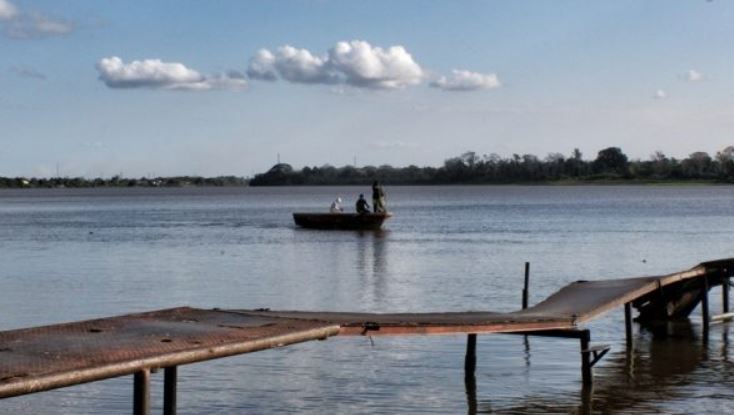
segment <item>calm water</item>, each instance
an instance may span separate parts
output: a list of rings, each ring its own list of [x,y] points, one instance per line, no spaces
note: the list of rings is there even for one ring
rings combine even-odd
[[[6,329],[92,318],[177,306],[375,311],[513,310],[519,308],[524,260],[531,262],[531,303],[535,303],[570,281],[666,273],[684,269],[704,260],[734,256],[734,187],[388,187],[388,205],[395,215],[382,233],[326,232],[295,229],[290,214],[297,210],[325,210],[337,194],[349,201],[366,188],[310,188],[38,190],[0,192],[0,328]],[[612,344],[612,352],[595,368],[596,385],[592,394],[581,394],[578,341],[510,336],[479,336],[476,391],[467,391],[463,379],[464,336],[374,338],[334,338],[179,368],[179,405],[181,414],[362,413],[709,413],[734,412],[734,371],[728,325],[713,326],[709,343],[702,342],[698,310],[687,323],[666,327],[667,337],[635,327],[635,355],[625,354],[622,309],[591,323],[592,341]],[[130,413],[132,379],[128,377],[0,401],[0,413],[115,414]],[[153,411],[159,410],[162,373],[154,374]],[[713,311],[720,310],[718,288],[711,294]]]

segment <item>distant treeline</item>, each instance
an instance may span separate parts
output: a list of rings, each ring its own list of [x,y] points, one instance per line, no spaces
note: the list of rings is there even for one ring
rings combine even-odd
[[[57,188],[61,187],[78,188],[107,187],[173,187],[196,186],[245,186],[249,183],[246,178],[231,176],[224,176],[209,178],[194,176],[184,176],[149,178],[125,178],[118,176],[106,179],[102,178],[89,179],[78,177],[70,178],[66,177],[44,178],[30,178],[18,177],[14,178],[0,177],[0,188]]]
[[[506,159],[496,154],[480,155],[471,151],[445,161],[442,167],[420,167],[412,165],[400,168],[387,165],[358,167],[352,166],[335,167],[330,165],[319,167],[306,167],[295,171],[289,164],[281,163],[274,166],[266,173],[258,174],[250,180],[250,186],[305,185],[365,185],[377,180],[394,185],[539,183],[548,182],[662,182],[683,181],[734,182],[734,146],[729,146],[712,156],[705,152],[694,152],[684,159],[668,157],[660,151],[656,152],[647,160],[630,160],[619,147],[611,147],[600,150],[594,160],[585,160],[577,148],[567,157],[560,153],[552,153],[541,159],[533,154],[515,155]]]

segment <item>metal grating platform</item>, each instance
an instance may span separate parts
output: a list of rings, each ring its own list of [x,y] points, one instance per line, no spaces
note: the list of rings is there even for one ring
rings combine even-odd
[[[184,307],[145,313],[56,325],[0,332],[0,397],[8,397],[135,373],[144,369],[162,368],[261,350],[309,340],[322,339],[338,333],[339,327],[330,323],[251,316],[215,310],[204,310]]]

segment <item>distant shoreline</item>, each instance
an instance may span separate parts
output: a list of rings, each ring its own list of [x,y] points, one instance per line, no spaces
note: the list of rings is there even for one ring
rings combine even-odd
[[[278,163],[265,172],[254,176],[248,183],[252,186],[304,185],[369,185],[376,181],[391,185],[451,185],[455,184],[472,185],[502,185],[506,184],[525,185],[613,185],[662,184],[669,185],[734,183],[734,145],[720,151],[713,158],[704,152],[695,152],[684,159],[669,158],[661,152],[656,152],[647,160],[631,160],[617,147],[610,147],[600,150],[594,160],[584,159],[580,151],[576,148],[569,157],[559,153],[551,153],[543,159],[531,154],[517,154],[504,158],[496,154],[482,155],[470,151],[444,161],[444,165],[437,167],[420,167],[413,165],[405,167],[348,165],[340,167],[329,165],[306,167],[296,170],[288,163]]]
[[[394,187],[402,186],[427,187],[476,186],[476,187],[491,186],[503,187],[508,186],[524,186],[528,187],[543,186],[555,187],[616,186],[656,186],[679,187],[704,186],[730,186],[734,183],[714,180],[639,180],[611,179],[607,180],[565,180],[551,181],[521,182],[483,183],[462,182],[448,183],[397,183],[383,182],[383,185]],[[124,189],[174,189],[197,188],[240,188],[255,187],[259,188],[298,187],[356,187],[372,185],[366,183],[300,184],[284,184],[262,185],[253,186],[248,184],[223,184],[219,185],[205,184],[134,185],[117,186],[113,185],[84,185],[80,186],[68,185],[40,185],[0,186],[0,190],[65,189],[87,189],[91,190]]]
[[[148,178],[124,178],[117,175],[109,179],[99,178],[89,179],[77,177],[31,178],[18,177],[12,178],[0,177],[0,189],[62,188],[157,188],[208,187],[246,187],[249,183],[249,179],[233,176],[221,176],[208,178],[196,176],[183,176]]]

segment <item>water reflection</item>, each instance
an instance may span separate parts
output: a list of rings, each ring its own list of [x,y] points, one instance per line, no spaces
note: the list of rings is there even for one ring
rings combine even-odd
[[[487,413],[576,413],[581,414],[604,413],[654,413],[667,412],[666,408],[675,406],[677,401],[683,401],[699,394],[700,385],[707,386],[726,384],[731,365],[729,361],[729,325],[722,325],[710,333],[710,342],[701,341],[700,326],[691,324],[689,319],[642,328],[632,348],[610,353],[594,370],[594,387],[582,388],[575,403],[567,401],[568,397],[561,395],[526,395],[521,404],[493,408],[490,404],[491,400],[481,400],[477,398],[477,385],[473,377],[465,382],[468,408],[468,414]],[[569,344],[569,348],[575,348],[576,344]],[[491,391],[485,391],[486,395],[491,396]]]
[[[473,372],[470,374],[466,374],[464,379],[465,383],[466,395],[467,399],[468,415],[476,415],[478,410],[477,391],[476,378]]]
[[[369,298],[364,297],[364,300],[371,300],[372,304],[379,303],[380,299],[385,297],[387,288],[386,285],[388,270],[387,248],[389,231],[383,230],[375,231],[360,231],[357,235],[357,270],[359,277],[361,289],[365,296],[369,293]]]

